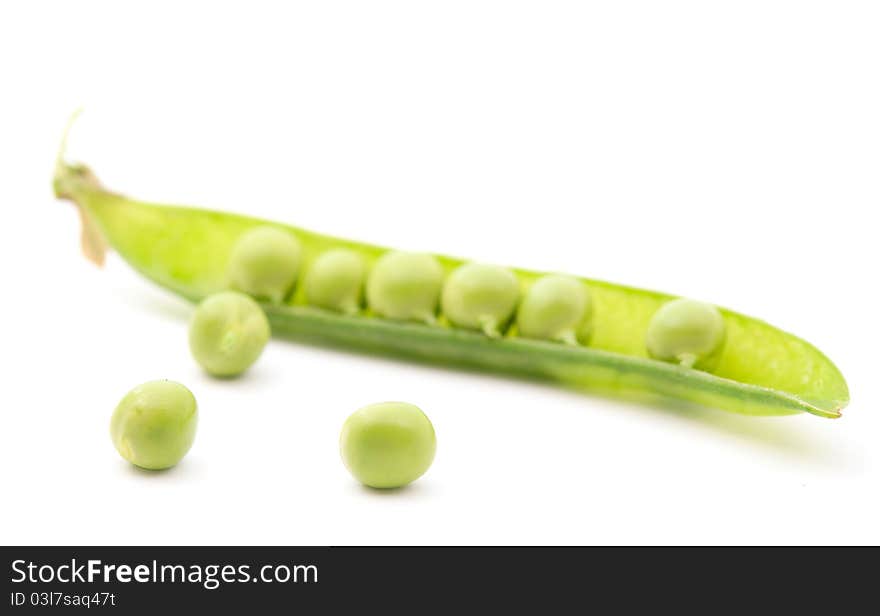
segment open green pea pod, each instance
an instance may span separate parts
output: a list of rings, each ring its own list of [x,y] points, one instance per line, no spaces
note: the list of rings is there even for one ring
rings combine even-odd
[[[711,372],[652,358],[646,349],[646,337],[653,315],[674,296],[585,278],[577,278],[588,289],[592,311],[588,347],[569,336],[571,344],[520,336],[515,325],[492,337],[469,327],[459,327],[441,313],[436,321],[384,318],[368,307],[361,309],[353,298],[340,311],[309,306],[305,285],[297,285],[283,303],[263,303],[274,334],[424,361],[541,378],[610,395],[642,398],[655,395],[751,415],[777,415],[805,412],[828,418],[838,417],[850,398],[845,380],[833,363],[809,343],[759,320],[720,308],[725,330],[724,346],[712,361]],[[240,237],[253,228],[271,226],[294,236],[302,250],[300,268],[307,281],[311,264],[326,251],[344,249],[359,254],[368,272],[388,252],[388,248],[346,240],[279,223],[201,209],[152,204],[130,199],[102,187],[88,167],[58,161],[54,182],[56,196],[74,201],[82,217],[84,254],[101,264],[108,244],[144,277],[194,302],[227,288],[229,256]],[[434,255],[445,278],[467,261]],[[525,270],[511,270],[525,290],[545,274]],[[350,283],[350,297],[357,297],[360,280]]]

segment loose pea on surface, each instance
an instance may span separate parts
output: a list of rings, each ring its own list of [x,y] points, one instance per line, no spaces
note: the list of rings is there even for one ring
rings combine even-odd
[[[592,310],[592,301],[587,287],[580,281],[570,276],[558,275],[546,275],[538,279],[528,290],[518,309],[517,320],[519,334],[528,338],[560,341],[568,344],[587,343],[591,332]]]
[[[428,254],[401,252],[389,252],[381,257],[374,265],[369,275],[366,292],[368,305],[377,315],[398,320],[412,320],[430,323],[435,322],[437,306],[443,282],[443,270],[436,258]]]
[[[356,479],[367,486],[375,488],[397,488],[410,483],[424,474],[432,463],[436,448],[435,432],[429,419],[417,406],[403,402],[384,402],[363,407],[348,418],[343,426],[340,438],[340,451],[344,464]]]
[[[270,336],[270,325],[260,305],[247,295],[232,291],[225,291],[210,296],[201,302],[192,317],[189,330],[189,344],[193,356],[202,367],[212,375],[225,377],[238,375],[248,369],[261,354]]]
[[[334,249],[323,253],[315,259],[309,268],[304,280],[306,300],[311,305],[348,314],[354,314],[359,311],[366,269],[363,258],[355,252],[347,249]]]
[[[196,400],[190,390],[178,383],[167,380],[157,380],[144,383],[134,388],[123,397],[112,415],[110,427],[112,442],[121,456],[136,466],[152,470],[159,470],[173,467],[182,459],[192,446],[195,436],[198,417]]]
[[[678,363],[684,366],[707,370],[713,366],[725,342],[726,332],[725,322],[719,310],[713,305],[689,299],[676,299],[665,304],[654,314],[647,330],[646,339],[647,351],[653,358]]]
[[[519,283],[515,274],[508,269],[498,266],[475,263],[469,263],[459,267],[450,275],[443,288],[442,301],[442,310],[451,323],[457,326],[473,329],[480,329],[489,336],[496,337],[500,335],[499,329],[511,318],[515,310],[519,296]]]
[[[266,300],[273,303],[280,303],[292,289],[298,276],[301,260],[301,249],[299,241],[291,234],[275,227],[261,226],[249,230],[242,235],[233,247],[228,265],[228,278],[232,288],[241,291],[261,300]]]

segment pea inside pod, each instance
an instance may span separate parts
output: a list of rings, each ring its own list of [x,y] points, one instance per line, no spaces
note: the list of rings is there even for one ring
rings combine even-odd
[[[443,288],[442,303],[442,311],[452,324],[461,327],[480,330],[488,336],[495,338],[501,335],[501,329],[511,318],[516,308],[519,295],[519,283],[514,273],[507,269],[498,266],[475,263],[469,263],[459,267],[450,275]]]
[[[725,341],[726,329],[723,317],[715,306],[702,302],[684,298],[671,301],[663,305],[652,318],[646,334],[646,346],[649,354],[654,358],[704,370],[709,370],[714,366]]]
[[[307,302],[311,305],[347,314],[356,314],[360,308],[362,292],[366,271],[364,260],[356,252],[346,249],[333,249],[319,255],[311,265],[305,277],[305,294]]]
[[[233,289],[246,293],[258,299],[280,304],[292,289],[298,277],[301,260],[301,249],[299,241],[291,234],[271,226],[259,226],[245,232],[238,240],[232,249],[228,266],[228,278]]]
[[[592,328],[592,299],[587,287],[581,282],[570,276],[558,275],[546,275],[538,279],[528,290],[517,312],[517,324],[519,332],[523,337],[557,341],[572,345],[585,344],[589,341]]]
[[[367,300],[370,307],[377,315],[398,320],[412,320],[431,324],[435,322],[437,306],[443,282],[443,270],[436,258],[428,254],[403,252],[389,252],[378,259],[368,277],[367,290]]]

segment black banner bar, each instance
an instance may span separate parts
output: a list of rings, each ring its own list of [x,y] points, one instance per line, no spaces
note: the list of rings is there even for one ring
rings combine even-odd
[[[822,605],[825,595],[836,610],[856,599],[853,588],[872,588],[865,568],[854,567],[854,561],[839,550],[778,549],[644,548],[464,548],[238,547],[2,547],[2,614],[101,612],[124,614],[152,614],[214,609],[229,613],[323,612],[360,604],[365,613],[411,613],[422,611],[401,597],[419,595],[430,608],[442,604],[459,608],[541,605],[541,613],[571,612],[571,607],[614,606],[614,611],[694,606],[714,610],[702,603],[706,597],[729,608],[735,604],[746,608],[777,606],[788,614],[795,602],[806,599],[812,608]],[[845,595],[837,592],[842,583],[850,590]]]

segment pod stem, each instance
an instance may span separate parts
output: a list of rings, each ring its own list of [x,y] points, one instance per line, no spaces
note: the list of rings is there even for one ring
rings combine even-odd
[[[53,179],[53,189],[57,198],[71,201],[77,209],[81,224],[81,249],[85,257],[98,266],[103,266],[106,257],[107,247],[107,241],[87,210],[84,203],[84,195],[91,191],[103,191],[103,188],[94,173],[87,166],[79,164],[72,164],[65,161],[65,155],[69,134],[75,121],[81,113],[80,109],[72,114],[65,128],[56,161]]]

